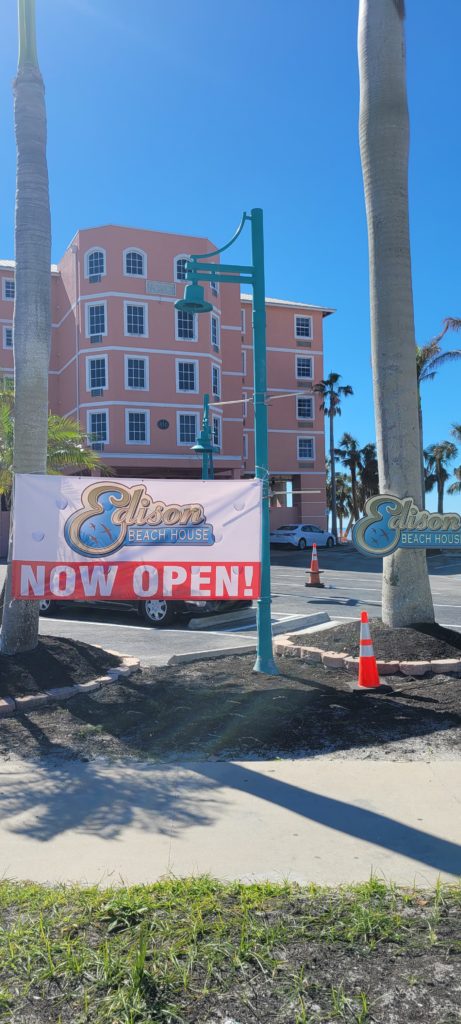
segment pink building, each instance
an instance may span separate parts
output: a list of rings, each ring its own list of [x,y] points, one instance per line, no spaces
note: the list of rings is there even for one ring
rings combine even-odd
[[[214,441],[221,451],[215,457],[215,476],[231,478],[254,475],[254,438],[252,402],[241,401],[252,393],[251,296],[240,296],[238,285],[206,286],[207,297],[213,304],[213,314],[197,316],[176,311],[173,303],[183,294],[185,275],[184,261],[189,253],[203,253],[216,248],[208,239],[110,225],[78,231],[58,265],[52,265],[52,343],[50,369],[50,410],[79,420],[102,457],[118,475],[152,477],[199,477],[200,461],[190,450],[200,429],[203,394],[207,392],[216,404],[212,417]],[[323,378],[323,318],[334,310],[267,298],[267,329],[269,408],[269,457],[273,492],[284,492],[271,500],[272,527],[302,519],[326,526],[324,426],[317,396],[309,393],[311,384]],[[13,381],[13,347],[14,261],[0,260],[0,379]]]

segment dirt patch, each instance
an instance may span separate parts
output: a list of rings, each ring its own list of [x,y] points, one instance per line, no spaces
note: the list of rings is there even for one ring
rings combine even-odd
[[[267,884],[225,886],[211,879],[198,877],[110,891],[65,889],[3,883],[0,889],[0,979],[2,998],[0,1019],[18,1024],[71,1024],[75,1021],[154,1024],[335,1024],[459,1024],[461,1017],[461,944],[459,887],[438,886],[434,892],[397,890],[373,879],[362,886],[335,890]]]
[[[139,671],[128,680],[111,684],[89,695],[79,695],[66,702],[7,719],[0,724],[0,755],[32,757],[44,754],[70,758],[135,758],[139,760],[185,760],[322,755],[337,752],[338,756],[374,756],[380,745],[385,745],[385,757],[411,759],[432,757],[436,745],[438,757],[455,758],[461,757],[461,681],[441,676],[413,681],[390,676],[391,692],[353,692],[354,677],[345,671],[325,671],[323,667],[286,659],[280,661],[280,676],[274,677],[253,674],[254,656],[236,656],[185,665]]]
[[[371,618],[370,623],[371,635],[376,658],[389,661],[398,660],[432,660],[450,658],[459,658],[461,654],[461,634],[436,624],[418,624],[412,627],[395,629],[387,626],[379,618]],[[290,640],[297,644],[303,643],[307,646],[317,646],[326,651],[335,651],[347,653],[354,657],[359,655],[360,619],[324,631],[297,634],[290,636]]]
[[[70,639],[49,636],[40,638],[37,648],[31,652],[9,657],[0,654],[0,697],[25,695],[56,687],[62,687],[85,682],[105,673],[109,669],[121,664],[121,659],[96,647]]]

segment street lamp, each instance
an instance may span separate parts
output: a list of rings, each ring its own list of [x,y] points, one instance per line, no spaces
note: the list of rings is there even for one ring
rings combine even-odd
[[[211,429],[209,423],[209,394],[204,395],[203,415],[201,432],[191,450],[202,457],[202,480],[214,479],[213,453],[219,451],[219,448],[213,444]]]
[[[273,656],[271,620],[269,492],[268,451],[268,428],[266,398],[267,382],[266,351],[266,323],[263,226],[263,211],[257,208],[243,214],[239,227],[229,242],[213,252],[192,255],[186,262],[186,280],[190,282],[185,289],[184,298],[174,303],[177,309],[192,313],[211,312],[213,306],[205,300],[203,285],[198,282],[215,282],[249,284],[253,289],[253,340],[255,451],[255,476],[262,480],[261,586],[261,595],[257,604],[257,656],[253,671],[277,676],[278,672]],[[251,222],[252,260],[251,266],[209,263],[208,260],[230,248],[243,230],[246,221]]]

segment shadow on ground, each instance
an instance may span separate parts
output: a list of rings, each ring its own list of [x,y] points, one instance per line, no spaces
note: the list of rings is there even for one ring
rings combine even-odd
[[[353,693],[347,674],[326,673],[323,668],[288,662],[278,678],[252,674],[253,657],[238,657],[157,670],[154,678],[147,670],[128,680],[64,704],[3,721],[0,736],[0,753],[38,759],[31,779],[30,765],[4,763],[0,775],[0,810],[4,828],[43,842],[69,830],[94,833],[106,840],[116,840],[127,825],[169,836],[194,826],[209,826],[226,812],[227,790],[240,790],[340,832],[406,855],[442,871],[461,874],[461,851],[458,846],[369,810],[271,778],[258,769],[258,758],[340,751],[346,756],[358,748],[382,743],[395,744],[410,737],[433,743],[436,736],[455,757],[459,755],[459,680],[442,678],[409,682],[393,678],[394,691],[387,694]],[[230,758],[254,761],[250,767],[228,762]],[[172,762],[184,759],[189,763],[178,769]]]

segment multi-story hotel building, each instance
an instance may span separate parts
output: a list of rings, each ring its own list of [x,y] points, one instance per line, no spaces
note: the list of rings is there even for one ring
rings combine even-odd
[[[241,295],[237,284],[206,286],[206,297],[214,305],[212,314],[197,316],[175,310],[174,301],[183,295],[187,254],[211,252],[215,245],[203,238],[109,225],[78,231],[58,265],[52,265],[52,338],[49,385],[50,410],[78,419],[102,458],[122,477],[198,477],[201,463],[191,449],[199,432],[204,393],[211,394],[213,439],[219,450],[214,459],[216,476],[233,478],[254,475],[253,378],[251,296]],[[311,385],[323,378],[323,320],[333,309],[267,298],[267,336],[270,475],[275,496],[271,499],[271,526],[306,520],[325,527],[326,521],[324,434],[323,414]],[[0,260],[0,377],[7,386],[13,375],[14,261]]]

